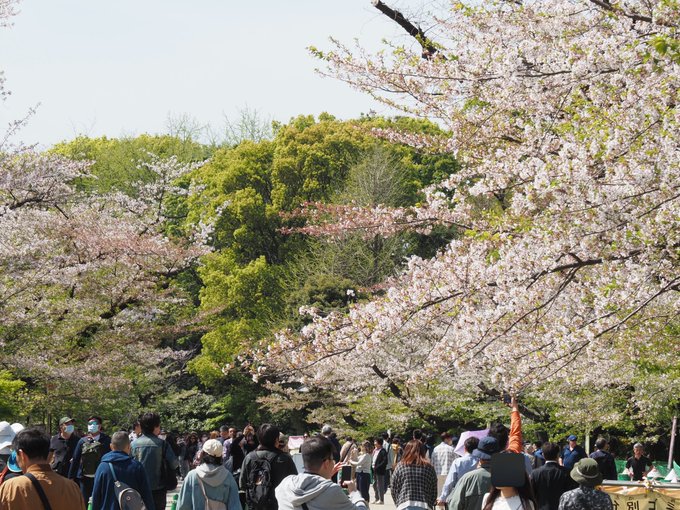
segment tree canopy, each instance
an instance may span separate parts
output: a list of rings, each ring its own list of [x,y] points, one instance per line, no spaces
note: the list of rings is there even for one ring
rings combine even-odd
[[[281,331],[277,343],[262,351],[255,363],[259,376],[288,374],[290,380],[333,392],[351,406],[356,396],[387,390],[415,413],[437,408],[443,387],[462,398],[504,390],[521,394],[542,404],[583,408],[585,415],[573,415],[570,421],[629,417],[642,421],[664,420],[678,407],[678,299],[680,176],[678,164],[680,65],[677,34],[680,5],[677,1],[609,3],[555,0],[536,2],[451,3],[446,15],[432,15],[428,37],[437,43],[437,53],[421,59],[420,49],[396,44],[376,56],[338,44],[331,52],[313,51],[328,62],[330,73],[402,111],[437,121],[447,132],[446,136],[406,133],[388,126],[382,136],[430,151],[456,154],[461,170],[425,190],[426,200],[414,208],[310,206],[307,233],[337,237],[362,229],[366,238],[412,230],[428,234],[434,225],[451,225],[458,234],[435,257],[410,257],[405,271],[387,283],[386,291],[367,302],[352,304],[348,312],[321,313],[307,308],[310,324],[300,330]],[[595,413],[586,404],[599,394],[606,407]],[[351,373],[336,369],[353,362]]]

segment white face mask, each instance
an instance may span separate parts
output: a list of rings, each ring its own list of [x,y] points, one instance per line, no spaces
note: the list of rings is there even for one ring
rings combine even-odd
[[[88,424],[88,432],[94,434],[96,434],[99,430],[99,424],[97,423],[91,423],[93,424]]]
[[[72,434],[74,431],[75,430],[74,425],[66,425],[64,432],[68,434]]]

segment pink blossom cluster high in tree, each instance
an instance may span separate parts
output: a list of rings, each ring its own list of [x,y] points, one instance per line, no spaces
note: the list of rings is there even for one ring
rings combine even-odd
[[[369,235],[387,235],[409,227],[424,230],[437,223],[458,227],[456,238],[433,259],[409,259],[402,274],[388,283],[388,290],[369,302],[355,304],[348,313],[323,316],[309,309],[309,323],[301,332],[285,331],[254,359],[260,377],[275,374],[347,396],[386,389],[413,409],[438,406],[444,398],[474,394],[482,387],[525,392],[546,399],[571,399],[586,390],[627,392],[632,413],[662,409],[680,395],[679,360],[680,264],[680,4],[677,0],[603,2],[583,0],[540,0],[520,2],[452,2],[447,10],[433,15],[427,35],[439,51],[424,60],[416,43],[374,55],[336,43],[334,51],[319,54],[338,78],[409,114],[437,120],[451,135],[438,139],[384,132],[376,134],[428,150],[456,152],[463,169],[425,192],[425,203],[411,210],[365,209],[353,205],[335,208],[307,205],[311,220],[303,232],[337,237],[361,227]]]

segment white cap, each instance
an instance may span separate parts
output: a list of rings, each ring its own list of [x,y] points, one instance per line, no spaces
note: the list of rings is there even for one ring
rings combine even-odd
[[[202,447],[202,450],[208,454],[214,457],[222,457],[223,450],[223,446],[218,440],[214,439],[210,439],[205,442]]]

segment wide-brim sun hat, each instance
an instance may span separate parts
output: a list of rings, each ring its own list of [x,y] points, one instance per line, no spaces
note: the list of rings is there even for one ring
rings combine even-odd
[[[21,473],[22,471],[18,464],[15,451],[12,451],[9,458],[7,462],[7,466],[9,470],[10,471],[16,473]]]
[[[580,459],[572,469],[570,473],[571,478],[579,484],[591,487],[594,487],[601,484],[603,480],[603,476],[596,461],[596,460],[590,458]]]
[[[9,453],[9,451],[2,451],[10,448],[16,434],[9,422],[3,421],[0,424],[0,453]]]

